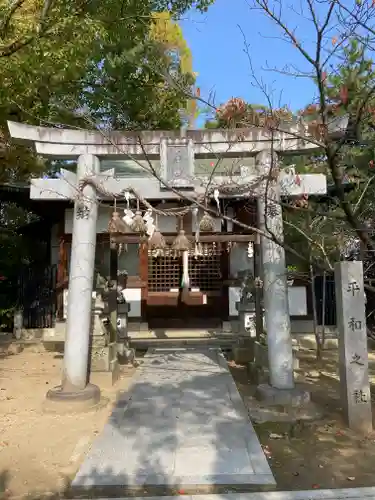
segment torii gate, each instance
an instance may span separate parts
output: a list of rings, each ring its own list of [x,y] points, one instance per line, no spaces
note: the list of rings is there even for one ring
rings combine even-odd
[[[131,186],[146,199],[169,199],[178,198],[177,193],[167,189],[154,177],[115,178],[112,171],[100,174],[100,160],[112,158],[118,159],[129,158],[142,159],[159,157],[161,161],[161,176],[168,185],[186,190],[192,198],[204,193],[206,188],[201,181],[194,178],[194,155],[203,155],[215,158],[222,154],[256,156],[256,164],[253,171],[248,171],[245,176],[214,176],[215,184],[219,186],[235,182],[240,186],[253,182],[261,176],[267,179],[279,155],[285,153],[302,154],[317,147],[314,143],[297,137],[306,137],[306,128],[300,123],[285,124],[286,132],[272,133],[264,129],[254,128],[230,130],[187,130],[182,138],[179,132],[169,131],[112,133],[109,137],[98,131],[81,131],[66,129],[37,127],[11,122],[7,122],[12,138],[34,145],[36,152],[43,156],[64,159],[77,160],[77,174],[63,171],[60,179],[32,179],[30,195],[33,199],[55,200],[63,198],[75,200],[69,285],[67,325],[62,385],[46,394],[49,399],[84,406],[95,404],[100,398],[100,388],[87,383],[87,375],[97,220],[98,214],[98,195],[93,185],[86,185],[82,192],[85,202],[84,210],[77,196],[79,182],[88,176],[96,178],[107,191],[120,194]],[[287,394],[295,391],[293,372],[293,358],[284,248],[262,235],[261,242],[265,320],[267,332],[271,392]],[[257,227],[265,235],[272,233],[279,241],[283,241],[283,228],[282,211],[279,201],[281,195],[294,196],[326,193],[326,177],[321,174],[301,174],[297,184],[282,170],[274,180],[265,181],[243,196],[257,196],[259,218]]]

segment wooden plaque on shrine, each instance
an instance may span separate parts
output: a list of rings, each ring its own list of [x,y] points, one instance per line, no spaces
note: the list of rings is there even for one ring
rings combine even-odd
[[[194,173],[194,158],[193,141],[190,139],[182,139],[174,140],[162,139],[160,146],[161,177],[164,181],[174,188],[193,189],[194,187],[193,181]],[[160,188],[166,188],[162,184]]]

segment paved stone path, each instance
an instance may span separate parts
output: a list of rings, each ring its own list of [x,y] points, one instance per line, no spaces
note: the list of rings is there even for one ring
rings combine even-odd
[[[274,485],[275,481],[252,425],[248,419],[246,410],[223,356],[218,349],[154,349],[148,351],[132,389],[120,399],[102,433],[97,439],[73,482],[72,487],[132,486],[156,486],[183,487],[219,485]]]
[[[158,497],[136,497],[136,500],[355,500],[359,499],[370,500],[375,500],[375,487],[367,487],[365,488],[339,489],[299,491],[288,492],[284,491],[249,493],[217,494],[205,495],[162,496]]]

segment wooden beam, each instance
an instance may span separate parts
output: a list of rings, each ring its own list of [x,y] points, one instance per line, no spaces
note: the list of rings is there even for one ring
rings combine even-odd
[[[57,276],[57,281],[56,285],[57,293],[57,318],[62,321],[64,314],[64,309],[63,296],[64,290],[67,286],[68,280],[68,273],[67,269],[68,263],[67,244],[64,232],[64,218],[59,223],[58,231],[59,245],[58,255]]]
[[[199,239],[200,243],[210,243],[214,242],[219,243],[231,242],[235,243],[247,243],[255,240],[255,234],[245,234],[223,233],[206,233],[204,234],[200,234]],[[136,244],[140,242],[140,237],[136,234],[123,234],[118,233],[112,234],[110,236],[112,242],[118,244]],[[165,240],[167,244],[171,244],[174,240],[176,238],[176,234],[172,235],[164,235]],[[187,235],[188,238],[193,244],[195,240],[195,235]]]

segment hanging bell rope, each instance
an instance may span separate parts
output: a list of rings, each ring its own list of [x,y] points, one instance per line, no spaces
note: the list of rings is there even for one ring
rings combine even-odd
[[[189,251],[186,250],[182,252],[182,267],[183,265],[182,273],[181,286],[182,292],[181,296],[182,302],[187,303],[188,305],[189,295],[190,284],[189,269]]]
[[[181,298],[183,302],[188,303],[189,295],[190,284],[189,269],[189,251],[191,247],[191,244],[187,237],[186,238],[185,232],[182,228],[183,223],[183,219],[181,217],[180,222],[180,231],[175,241],[175,250],[179,250],[182,254],[182,273],[181,284],[182,294]]]

